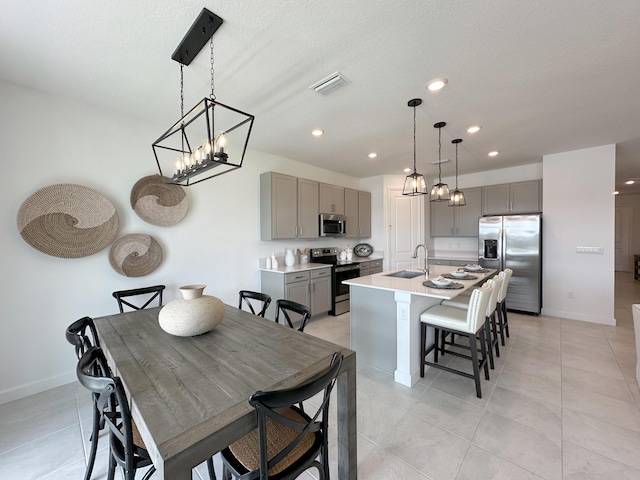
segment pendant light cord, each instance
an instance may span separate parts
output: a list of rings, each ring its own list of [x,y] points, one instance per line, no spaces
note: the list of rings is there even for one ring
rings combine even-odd
[[[458,143],[455,144],[456,152],[456,191],[458,190]]]
[[[414,175],[417,173],[416,168],[416,108],[414,105],[413,110],[413,157],[414,169],[413,171]]]
[[[441,128],[443,127],[439,127],[438,129],[439,133],[439,156],[438,154],[439,159],[438,163],[439,167],[439,183],[443,183],[441,181]]]

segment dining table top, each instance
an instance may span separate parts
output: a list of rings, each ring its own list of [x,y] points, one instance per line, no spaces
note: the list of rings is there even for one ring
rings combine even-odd
[[[160,477],[174,480],[191,479],[191,469],[256,427],[256,412],[248,403],[249,396],[259,390],[273,390],[295,386],[316,375],[328,366],[334,353],[339,351],[345,356],[337,387],[338,443],[339,478],[356,479],[356,446],[355,351],[256,316],[226,304],[224,319],[214,330],[191,338],[174,336],[162,331],[158,322],[160,307],[110,315],[94,319],[100,342],[114,375],[120,377],[130,399],[132,414]]]

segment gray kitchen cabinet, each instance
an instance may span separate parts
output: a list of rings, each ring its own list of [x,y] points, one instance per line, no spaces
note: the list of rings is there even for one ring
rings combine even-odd
[[[488,186],[482,188],[482,215],[489,215],[518,214],[523,213],[537,213],[542,211],[541,194],[541,180],[532,180],[528,181]]]
[[[328,312],[331,308],[331,266],[322,268],[285,273],[265,270],[261,270],[261,286],[260,291],[271,296],[272,301],[264,317],[275,320],[275,304],[278,299],[287,299],[308,306],[311,310],[312,315],[315,315]]]
[[[373,260],[369,262],[370,264],[370,274],[381,273],[383,270],[383,260],[381,259],[376,259],[378,260]]]
[[[463,189],[465,196],[466,205],[459,207],[450,207],[447,202],[430,202],[430,233],[431,237],[478,237],[478,220],[482,213],[482,187]]]
[[[319,183],[319,203],[320,213],[328,213],[344,215],[345,213],[345,199],[344,197],[345,189],[342,187],[323,183]]]
[[[370,266],[371,262],[367,261],[361,261],[359,262],[360,272],[360,276],[363,277],[369,275],[370,275]]]
[[[302,238],[307,239],[319,237],[318,222],[318,191],[319,186],[318,182],[313,181],[273,172],[267,172],[260,175],[260,189],[261,239],[265,240]]]
[[[382,269],[383,259],[377,259],[375,260],[371,260],[367,261],[365,260],[359,261],[360,269],[360,276],[364,276],[371,275],[376,273],[380,273],[384,270]]]
[[[310,305],[312,315],[329,312],[332,306],[331,301],[331,268],[325,268],[323,269],[311,270],[310,291],[310,296],[311,300]]]
[[[344,188],[344,194],[345,204],[344,206],[347,219],[347,225],[346,238],[371,238],[371,193],[347,188]]]

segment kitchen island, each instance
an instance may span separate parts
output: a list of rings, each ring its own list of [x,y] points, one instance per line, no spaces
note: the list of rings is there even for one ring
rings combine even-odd
[[[454,282],[464,284],[464,288],[455,290],[431,288],[421,285],[428,278],[434,278],[457,268],[449,266],[430,266],[429,277],[422,274],[414,278],[401,278],[390,276],[404,269],[385,272],[353,279],[343,282],[350,286],[350,347],[357,352],[357,360],[394,375],[395,381],[407,386],[413,386],[419,378],[420,357],[420,313],[446,299],[451,299],[497,273],[493,268],[486,273],[469,272],[478,278],[474,280],[453,280]],[[428,333],[427,343],[432,341],[433,332]]]

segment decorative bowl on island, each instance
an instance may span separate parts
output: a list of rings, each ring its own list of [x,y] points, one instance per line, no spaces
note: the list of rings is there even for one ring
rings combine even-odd
[[[467,276],[467,272],[463,271],[453,271],[449,273],[451,274],[450,275],[457,278],[464,278]]]
[[[466,270],[470,271],[474,271],[481,270],[482,268],[482,266],[477,264],[469,264],[465,266]]]
[[[430,279],[433,284],[437,286],[448,286],[450,283],[451,285],[451,280],[440,277],[438,277],[436,278]]]

